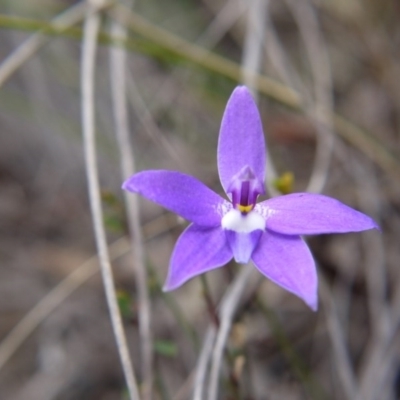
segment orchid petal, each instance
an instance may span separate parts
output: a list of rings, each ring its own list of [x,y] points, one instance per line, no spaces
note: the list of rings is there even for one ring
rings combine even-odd
[[[282,235],[271,232],[266,232],[261,238],[257,247],[252,256],[252,259],[257,269],[265,276],[278,285],[301,298],[314,312],[317,308],[317,285],[318,281],[316,271],[315,263],[308,247],[299,236],[294,236]]]
[[[259,182],[263,183],[265,179],[265,167],[266,163],[264,135],[260,116],[256,105],[250,93],[246,87],[242,86],[236,88],[232,94],[228,102],[223,116],[219,135],[218,150],[218,167],[221,184],[227,194],[232,180],[238,173],[247,167],[249,167]],[[263,186],[260,194],[266,192]]]
[[[232,230],[226,230],[226,235],[228,242],[233,254],[234,258],[237,263],[248,263],[252,254],[258,243],[263,232],[264,231],[259,229],[253,231],[249,233],[239,233]]]
[[[226,238],[224,230],[220,228],[207,228],[192,224],[185,230],[179,238],[175,246],[171,259],[169,273],[164,289],[166,291],[172,290],[177,288],[190,279],[196,276],[224,265],[232,259],[232,252],[229,247]]]
[[[374,228],[379,229],[378,225],[368,216],[349,207],[335,199],[323,195],[304,193],[296,193],[273,198],[258,204],[255,209],[266,218],[266,225],[267,229],[277,232],[290,235],[307,235],[329,233],[334,233],[357,232]]]
[[[157,171],[146,171],[135,174],[124,182],[123,189],[139,194],[192,222],[204,226],[216,226],[220,225],[223,214],[232,207],[230,204],[198,180],[190,176],[178,172],[172,171],[159,170]]]

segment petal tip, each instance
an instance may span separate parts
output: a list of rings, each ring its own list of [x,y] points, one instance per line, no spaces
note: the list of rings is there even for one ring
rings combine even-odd
[[[314,312],[317,312],[318,310],[318,302],[317,297],[316,299],[310,302],[306,302],[306,303],[310,309]]]
[[[126,179],[123,183],[121,187],[122,189],[131,192],[136,192],[136,191],[133,184],[133,180],[135,176],[135,175],[132,176]]]
[[[176,289],[183,284],[171,284],[171,281],[170,283],[168,278],[167,280],[162,288],[162,290],[164,293],[171,292]]]
[[[364,218],[364,220],[362,224],[360,224],[359,229],[355,230],[358,231],[365,231],[375,229],[380,232],[382,232],[382,230],[381,228],[375,220],[367,215],[360,212],[359,212]]]
[[[171,267],[170,265],[170,270],[166,280],[163,287],[162,286],[162,290],[164,293],[173,291],[183,285],[186,281],[181,279],[179,280],[173,277],[171,273]]]
[[[128,186],[128,180],[127,180],[125,181],[124,181],[121,187],[123,190],[129,191]]]
[[[236,97],[245,97],[250,98],[253,103],[254,101],[254,99],[252,94],[248,87],[244,85],[238,85],[233,91],[230,97],[230,99],[232,99]]]
[[[165,293],[172,291],[173,289],[168,286],[168,284],[165,284],[162,288],[162,292]]]
[[[371,229],[375,229],[379,231],[381,233],[382,233],[382,229],[372,218],[372,225],[373,225]]]
[[[233,93],[240,92],[245,92],[250,93],[250,90],[246,87],[248,86],[243,85],[239,85],[234,89]]]
[[[168,277],[163,287],[162,288],[162,292],[166,293],[169,292],[170,292],[180,287],[185,282],[173,282],[170,277]]]
[[[291,292],[296,295],[314,312],[318,311],[318,299],[317,288],[313,288],[315,289],[310,291],[312,292],[306,291],[302,293],[297,293]]]

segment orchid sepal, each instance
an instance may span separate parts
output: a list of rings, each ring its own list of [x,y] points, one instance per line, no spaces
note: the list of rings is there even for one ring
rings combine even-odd
[[[123,185],[124,189],[139,194],[192,222],[178,239],[172,255],[167,280],[163,290],[176,289],[195,276],[220,267],[234,258],[238,263],[247,263],[251,260],[261,273],[276,284],[299,297],[313,310],[317,310],[318,304],[317,293],[318,281],[315,263],[308,247],[300,235],[355,232],[379,228],[375,221],[366,215],[349,207],[335,199],[322,195],[306,193],[298,193],[277,197],[257,203],[258,196],[265,193],[265,172],[266,160],[265,143],[260,114],[250,93],[243,85],[234,90],[227,104],[222,120],[218,144],[217,159],[220,181],[229,201],[224,199],[195,178],[175,171],[146,171],[133,175]]]

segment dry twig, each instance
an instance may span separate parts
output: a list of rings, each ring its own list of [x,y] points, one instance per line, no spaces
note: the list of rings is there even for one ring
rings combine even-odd
[[[152,349],[151,316],[150,302],[147,283],[147,272],[145,267],[142,240],[139,212],[139,206],[137,196],[128,195],[125,191],[124,195],[127,211],[129,229],[131,238],[138,296],[139,310],[139,331],[141,346],[142,367],[143,379],[144,380],[142,394],[144,399],[152,399],[152,383],[153,379],[152,364]],[[135,172],[135,163],[133,155],[129,132],[126,96],[126,53],[124,49],[116,47],[112,47],[110,55],[110,69],[111,91],[113,102],[113,108],[117,139],[121,160],[121,173],[124,181]],[[126,34],[125,28],[114,22],[112,26],[113,35],[124,38]]]
[[[94,77],[97,35],[99,30],[100,20],[95,7],[90,7],[85,20],[82,50],[82,71],[81,75],[82,97],[82,120],[85,156],[86,167],[89,190],[89,197],[98,252],[105,291],[115,337],[125,377],[131,400],[139,400],[139,395],[137,385],[130,357],[117,300],[109,254],[103,222],[97,164],[95,141],[94,100]]]

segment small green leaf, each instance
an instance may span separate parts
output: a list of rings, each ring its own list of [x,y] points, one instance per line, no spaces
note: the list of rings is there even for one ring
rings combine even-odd
[[[104,218],[104,223],[107,229],[113,232],[117,233],[121,233],[123,230],[123,224],[120,218],[114,215],[105,215]]]
[[[131,304],[132,302],[131,297],[128,292],[127,292],[123,290],[118,290],[117,293],[117,300],[121,314],[122,314],[123,318],[130,318],[132,315],[132,311]]]
[[[155,352],[161,355],[168,357],[174,357],[176,356],[178,352],[176,344],[172,342],[164,340],[158,340],[154,342],[154,348]]]

